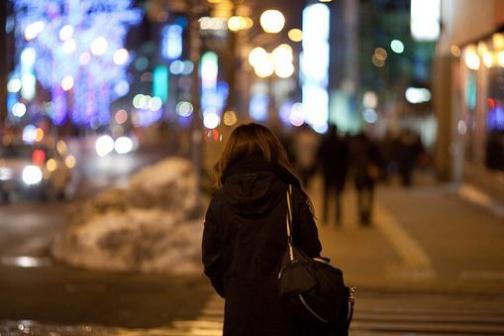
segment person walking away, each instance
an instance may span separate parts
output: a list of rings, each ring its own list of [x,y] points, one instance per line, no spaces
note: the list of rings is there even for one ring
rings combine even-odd
[[[374,198],[374,189],[376,181],[378,180],[380,176],[378,152],[377,148],[371,141],[365,133],[360,133],[355,136],[351,143],[351,167],[355,186],[357,193],[357,203],[358,217],[361,225],[366,226],[371,225],[371,221]]]
[[[326,135],[323,139],[320,146],[318,154],[318,161],[321,167],[323,178],[323,221],[327,224],[328,218],[329,206],[331,195],[335,197],[336,225],[340,225],[342,216],[341,205],[341,199],[344,189],[348,166],[348,147],[346,142],[338,135],[336,125],[331,125]]]
[[[312,213],[309,199],[302,189],[298,180],[290,171],[285,151],[276,137],[265,127],[258,124],[247,124],[237,127],[231,134],[219,160],[214,169],[217,190],[211,199],[205,218],[202,246],[202,256],[205,272],[217,293],[225,299],[223,336],[327,336],[336,334],[331,326],[319,327],[303,324],[290,318],[283,310],[279,296],[278,279],[282,258],[287,250],[287,243],[285,225],[287,207],[286,194],[289,184],[293,187],[292,199],[293,205],[293,234],[294,244],[303,250],[310,257],[320,256],[321,246]]]
[[[316,168],[317,153],[320,141],[319,136],[306,124],[304,124],[296,129],[293,135],[293,147],[295,159],[294,161],[296,173],[300,176],[303,187],[307,188],[312,176],[314,175]]]
[[[400,134],[398,141],[398,151],[397,155],[398,159],[398,170],[401,180],[403,186],[407,188],[411,187],[413,183],[413,174],[419,154],[423,151],[423,147],[419,136],[409,129],[407,129]]]

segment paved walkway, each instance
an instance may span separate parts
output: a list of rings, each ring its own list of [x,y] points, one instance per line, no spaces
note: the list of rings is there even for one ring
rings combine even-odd
[[[356,196],[353,190],[348,190],[343,199],[343,226],[338,228],[332,220],[327,223],[319,222],[319,232],[324,248],[323,253],[344,270],[347,281],[360,287],[377,288],[430,289],[447,290],[504,291],[504,251],[501,246],[504,239],[504,219],[481,205],[462,198],[451,188],[442,186],[423,185],[418,187],[406,190],[399,187],[379,187],[376,194],[373,223],[372,227],[363,227],[358,225],[355,204]],[[321,180],[315,177],[308,191],[315,205],[316,215],[321,214]],[[335,216],[330,213],[330,220]]]

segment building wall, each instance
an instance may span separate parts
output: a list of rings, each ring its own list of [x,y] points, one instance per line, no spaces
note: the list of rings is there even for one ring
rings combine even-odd
[[[484,165],[486,138],[487,133],[485,120],[487,111],[486,101],[488,96],[488,72],[483,63],[478,71],[470,70],[466,67],[462,58],[454,56],[450,52],[451,46],[456,45],[462,48],[470,42],[477,43],[480,38],[488,36],[497,30],[504,22],[504,0],[442,0],[442,7],[441,18],[443,25],[443,32],[437,46],[437,58],[440,68],[436,73],[450,76],[451,81],[433,77],[439,84],[434,88],[439,100],[436,105],[440,141],[438,145],[437,165],[440,176],[447,177],[455,181],[466,182],[476,185],[489,194],[504,199],[504,173],[489,169]],[[477,79],[477,106],[470,111],[467,105],[468,79],[470,74]],[[474,125],[465,124],[474,117]],[[468,118],[470,113],[473,117]]]

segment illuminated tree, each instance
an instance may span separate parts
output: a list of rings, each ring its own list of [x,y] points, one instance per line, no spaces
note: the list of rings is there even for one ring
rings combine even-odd
[[[27,101],[34,98],[28,86],[34,85],[35,79],[52,94],[49,115],[55,124],[60,125],[69,119],[76,125],[97,127],[108,124],[110,116],[110,102],[129,92],[126,69],[130,61],[130,54],[123,47],[126,34],[130,26],[139,23],[142,14],[140,10],[132,8],[133,0],[13,0],[16,25],[16,44],[21,59],[15,73],[22,84],[20,92]]]

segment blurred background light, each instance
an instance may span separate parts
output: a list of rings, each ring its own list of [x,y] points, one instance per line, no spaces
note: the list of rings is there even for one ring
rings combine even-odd
[[[180,101],[182,102],[177,103],[176,108],[176,112],[179,116],[184,117],[188,117],[192,115],[193,111],[193,106],[190,102],[184,101]]]
[[[24,36],[27,41],[33,40],[34,39],[41,33],[45,26],[45,23],[42,21],[37,21],[30,24],[26,27],[24,32]]]
[[[215,112],[214,111],[210,111],[210,112],[204,114],[203,125],[208,129],[214,129],[218,127],[221,121],[221,119],[219,115]]]
[[[15,93],[19,92],[21,90],[22,84],[21,80],[18,78],[11,78],[8,82],[7,84],[7,88],[8,92]]]
[[[122,65],[127,63],[129,58],[129,52],[124,48],[120,48],[114,52],[113,59],[114,63],[118,65]]]
[[[67,54],[71,54],[76,51],[77,46],[76,41],[72,38],[70,38],[65,41],[62,47],[63,52]]]
[[[128,114],[126,110],[122,109],[120,109],[115,113],[115,117],[114,118],[116,123],[120,125],[121,125],[127,122],[128,118]]]
[[[391,41],[390,46],[393,52],[399,54],[403,53],[405,48],[404,49],[404,44],[399,40],[395,39]]]
[[[71,38],[73,36],[74,32],[74,27],[70,25],[66,25],[62,27],[59,32],[59,36],[60,40],[64,41]]]
[[[304,119],[308,123],[318,132],[325,131],[327,127],[329,103],[328,85],[329,77],[328,73],[329,69],[329,40],[330,12],[328,6],[319,3],[307,6],[303,12],[303,37],[302,44],[303,50],[301,58],[302,98]]]
[[[181,75],[184,70],[184,62],[180,60],[176,60],[171,63],[169,68],[171,73],[175,75]]]
[[[176,25],[169,25],[164,28],[161,33],[162,37],[161,50],[162,56],[168,59],[172,60],[180,58],[182,54],[183,50],[183,39],[182,35],[183,33],[183,29],[180,25],[174,24]]]
[[[218,57],[216,53],[211,51],[207,51],[202,55],[201,60],[201,66],[202,88],[204,90],[210,89],[214,89],[217,87],[218,67]]]
[[[20,118],[24,116],[26,113],[26,105],[20,102],[18,102],[14,104],[12,108],[12,114],[16,117]]]
[[[268,53],[264,48],[260,47],[255,47],[257,48],[252,49],[249,54],[248,59],[249,62],[252,67],[255,67],[265,60],[264,59],[268,58]]]
[[[115,143],[111,136],[107,135],[103,135],[98,137],[95,144],[95,148],[97,155],[103,157],[107,155],[113,151],[115,147]]]
[[[363,113],[363,117],[366,122],[372,124],[376,123],[378,119],[378,115],[375,109],[371,108],[366,108]]]
[[[440,36],[440,25],[441,5],[440,0],[411,0],[411,33],[414,39],[420,41],[434,41]]]
[[[494,33],[492,36],[492,42],[494,50],[500,50],[504,49],[504,33]]]
[[[431,91],[426,88],[424,88],[408,87],[405,93],[405,97],[408,102],[412,104],[417,104],[429,102],[431,99]]]
[[[36,138],[37,129],[34,125],[28,124],[23,128],[22,137],[23,142],[27,143],[31,143],[35,142]]]
[[[68,75],[63,78],[61,82],[61,87],[64,91],[68,91],[72,89],[74,85],[74,79],[72,76]]]
[[[276,33],[280,32],[283,28],[285,24],[285,17],[281,12],[277,10],[271,9],[272,10],[267,10],[262,13],[260,17],[260,24],[264,31],[268,33]]]
[[[235,112],[231,110],[224,112],[223,117],[223,121],[224,125],[228,126],[232,126],[236,124],[238,120],[237,116]]]
[[[290,114],[289,119],[290,122],[293,126],[298,127],[304,124],[305,120],[303,108],[303,104],[299,103],[295,103],[292,107]]]
[[[367,108],[375,109],[378,105],[378,97],[376,93],[372,91],[366,91],[363,97],[363,106]]]
[[[37,166],[33,165],[28,165],[23,169],[22,174],[22,178],[23,182],[27,185],[33,185],[37,184],[41,182],[43,178],[43,174],[41,169]]]
[[[101,36],[93,40],[93,41],[90,46],[91,53],[97,56],[98,56],[102,55],[106,53],[108,48],[108,43],[105,37]]]
[[[117,138],[114,144],[114,148],[117,153],[120,154],[124,154],[128,153],[132,151],[134,146],[132,139],[126,136],[122,136],[118,138]]]
[[[472,70],[478,70],[480,66],[480,58],[474,45],[470,45],[464,49],[464,61],[467,67]]]
[[[301,42],[303,37],[303,33],[300,29],[296,28],[294,28],[289,30],[288,35],[289,39],[294,42]]]
[[[126,95],[129,93],[130,87],[129,83],[127,80],[123,79],[116,83],[114,87],[114,92],[118,95],[116,96],[121,97]]]

